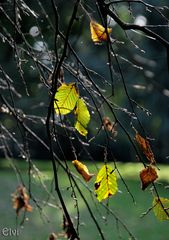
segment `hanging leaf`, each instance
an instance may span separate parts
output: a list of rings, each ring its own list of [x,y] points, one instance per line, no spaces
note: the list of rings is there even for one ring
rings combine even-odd
[[[117,183],[116,176],[111,166],[110,166],[106,164],[99,170],[97,177],[96,176],[95,186],[95,190],[96,196],[99,202],[113,195],[117,192],[118,188]]]
[[[63,83],[57,90],[56,95],[55,93],[54,104],[54,108],[57,114],[59,114],[64,115],[69,113],[74,109],[76,104],[79,97],[78,90],[77,92],[76,84],[74,83],[67,84]]]
[[[158,177],[157,173],[155,168],[150,165],[148,166],[140,172],[140,177],[142,184],[142,190],[145,190],[148,186],[150,184],[154,182]]]
[[[162,197],[158,198],[156,196],[153,200],[153,210],[155,215],[158,220],[162,221],[166,220],[169,220],[169,199],[165,198],[160,198]]]
[[[32,207],[33,206],[29,205],[29,197],[26,191],[26,188],[22,186],[19,186],[16,190],[16,191],[13,195],[12,193],[13,208],[16,209],[16,214],[19,215],[20,210],[24,210],[23,209],[26,211],[30,211],[28,212],[32,211]]]
[[[95,174],[90,174],[88,168],[87,169],[86,165],[82,164],[80,161],[76,160],[72,161],[72,162],[74,166],[75,166],[77,170],[82,176],[87,183],[94,175]]]
[[[108,39],[108,35],[106,34],[110,34],[112,30],[111,28],[107,28],[107,33],[106,30],[103,26],[92,20],[90,23],[90,28],[92,41],[95,43],[100,43],[104,41],[107,41]]]
[[[84,136],[86,136],[88,132],[87,127],[88,124],[90,120],[90,114],[86,105],[83,99],[81,98],[79,98],[77,102],[76,107],[74,112],[77,118],[76,120],[75,127],[80,134]]]
[[[117,136],[117,132],[115,128],[116,127],[116,123],[110,121],[109,117],[104,117],[103,120],[103,125],[105,129],[109,132],[111,132],[112,136],[115,137]]]
[[[150,162],[151,164],[155,164],[154,154],[153,153],[151,149],[150,144],[148,140],[143,138],[138,132],[136,132],[135,139],[143,153]]]

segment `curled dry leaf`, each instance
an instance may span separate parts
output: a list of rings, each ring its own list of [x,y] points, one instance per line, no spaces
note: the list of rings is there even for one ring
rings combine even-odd
[[[73,164],[77,170],[82,176],[87,183],[94,175],[95,174],[90,174],[88,169],[86,165],[82,164],[80,161],[76,160],[72,161]]]
[[[16,211],[17,215],[19,215],[20,210],[30,211],[28,212],[32,211],[32,207],[29,203],[29,197],[27,193],[26,188],[22,186],[19,186],[16,190],[16,191],[13,195],[12,193],[13,208],[17,210]]]
[[[155,168],[150,165],[148,166],[140,172],[140,177],[142,184],[142,190],[145,190],[148,186],[150,184],[154,182],[158,177],[157,173]]]
[[[151,164],[155,164],[155,160],[154,155],[151,149],[149,141],[141,136],[138,132],[136,132],[135,139],[139,146],[141,150],[146,157],[150,162]]]
[[[100,43],[104,41],[107,41],[108,40],[108,36],[111,32],[112,30],[111,28],[107,28],[107,32],[106,30],[103,26],[92,20],[90,23],[90,28],[92,41],[95,43]]]
[[[117,135],[117,131],[115,130],[116,124],[115,122],[111,122],[109,118],[108,117],[104,117],[103,120],[103,125],[106,130],[112,133],[113,137],[116,137]]]

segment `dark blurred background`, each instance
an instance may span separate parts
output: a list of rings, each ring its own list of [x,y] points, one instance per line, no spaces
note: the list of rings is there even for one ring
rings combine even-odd
[[[52,71],[55,61],[54,57],[55,45],[55,20],[54,11],[50,1],[40,0],[42,1],[25,1],[29,7],[37,13],[38,17],[20,11],[21,18],[20,23],[21,30],[30,46],[30,49],[26,46],[21,37],[14,29],[3,13],[1,13],[0,24],[0,31],[2,34],[0,40],[0,61],[1,67],[11,79],[13,85],[19,94],[13,94],[13,102],[12,102],[9,90],[3,82],[4,76],[1,70],[0,74],[1,84],[0,93],[8,99],[11,105],[15,104],[15,108],[20,109],[20,114],[26,114],[27,118],[25,120],[26,124],[42,138],[44,142],[48,143],[45,125],[45,120],[47,115],[49,100],[49,89],[46,83],[51,72],[42,67],[37,67],[34,61],[26,53],[23,49],[33,53],[36,58]],[[150,142],[157,162],[168,163],[169,151],[169,74],[167,66],[167,57],[165,49],[159,42],[146,36],[142,32],[129,31],[125,32],[110,18],[108,18],[108,23],[112,28],[112,37],[118,41],[113,44],[114,51],[117,55],[130,96],[139,104],[148,110],[141,111],[138,107],[136,110],[140,120],[150,138],[155,139]],[[103,82],[101,78],[94,74],[93,78],[100,88],[106,90],[107,95],[111,94],[110,79],[107,63],[107,59],[106,46],[94,45],[91,39],[89,25],[90,21],[87,15],[80,9],[75,23],[71,32],[70,41],[81,60],[85,63],[87,68],[91,69],[104,77],[108,83]],[[1,130],[1,141],[0,158],[5,157],[4,146],[8,146],[8,155],[18,158],[23,158],[20,149],[23,145],[26,138],[30,152],[31,158],[44,159],[48,159],[49,155],[48,151],[37,141],[31,135],[25,135],[25,133],[14,118],[3,110],[0,112]],[[89,129],[88,140],[97,134],[96,138],[89,144],[86,139],[80,136],[82,142],[79,142],[78,137],[72,140],[74,146],[76,146],[77,155],[82,159],[89,160],[93,158],[97,160],[103,160],[104,156],[104,144],[106,140],[106,136],[102,128],[98,134],[97,133],[101,123],[95,114],[92,114]],[[168,23],[156,10],[148,11],[143,4],[132,4],[130,9],[128,4],[120,4],[117,6],[118,14],[124,21],[139,24],[156,25],[167,25]],[[116,73],[114,82],[115,86],[115,95],[111,100],[123,109],[123,111],[117,110],[116,114],[125,127],[128,128],[131,118],[125,113],[124,109],[129,109],[130,107],[126,97],[116,61],[113,65]],[[117,124],[118,136],[112,141],[111,146],[114,157],[120,161],[136,161],[134,151],[128,139]],[[59,25],[60,31],[65,34],[72,13],[74,1],[58,1]],[[63,151],[66,158],[72,160],[73,156],[70,142],[65,135],[61,127],[58,126],[58,138],[56,142],[56,151],[59,157],[63,157]],[[85,1],[85,7],[91,13],[94,19],[100,22],[95,5],[89,1]],[[1,1],[1,5],[8,15],[13,19],[13,5],[12,1]],[[9,34],[14,38],[18,47],[18,57],[12,47],[3,36]],[[169,41],[169,32],[167,27],[151,28]],[[165,5],[169,7],[168,1],[154,1],[148,1],[149,4],[158,5]],[[112,117],[107,107],[103,106],[100,111],[102,116],[107,116]],[[8,134],[2,128],[2,124],[16,138],[18,142],[12,141]],[[65,71],[65,81],[74,81],[73,77]],[[66,63],[73,65],[75,60],[70,58],[66,59]],[[163,14],[169,18],[169,11],[167,8],[163,10]],[[24,82],[19,72],[19,63],[23,72]],[[137,120],[133,119],[133,124],[140,131]],[[58,52],[62,52],[63,44],[60,41]],[[131,135],[134,139],[134,133],[129,129]],[[81,89],[82,95],[86,93]],[[1,110],[4,106],[1,102]],[[58,141],[62,149],[57,145]],[[19,55],[20,63],[17,62]],[[28,88],[26,93],[25,84]],[[2,138],[6,136],[5,140]]]

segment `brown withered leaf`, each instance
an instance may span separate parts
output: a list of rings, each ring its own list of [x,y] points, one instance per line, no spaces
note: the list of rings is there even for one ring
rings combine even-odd
[[[113,137],[116,137],[117,136],[117,132],[115,128],[116,128],[116,123],[115,122],[111,122],[109,118],[110,117],[104,117],[103,120],[103,125],[105,129],[109,132],[111,132]]]
[[[135,138],[141,150],[146,157],[150,162],[151,164],[155,164],[155,160],[154,155],[151,149],[149,141],[141,136],[137,131],[135,137]]]
[[[57,239],[57,235],[55,233],[51,233],[49,237],[49,240],[56,240]]]
[[[19,215],[20,210],[21,210],[30,211],[28,212],[32,211],[32,207],[29,203],[29,197],[27,193],[26,188],[22,186],[19,186],[16,190],[16,191],[13,195],[12,193],[13,208],[16,209],[16,214]]]
[[[64,215],[63,216],[63,231],[64,229],[66,239],[75,239],[76,240],[77,239],[75,235],[74,231],[72,227]]]
[[[82,164],[80,161],[76,160],[72,161],[73,164],[77,170],[82,176],[87,183],[94,175],[94,174],[89,173],[89,171],[86,165]]]
[[[153,167],[150,165],[149,165],[140,172],[140,177],[142,184],[142,190],[145,190],[148,186],[150,184],[154,182],[158,177],[155,167]]]

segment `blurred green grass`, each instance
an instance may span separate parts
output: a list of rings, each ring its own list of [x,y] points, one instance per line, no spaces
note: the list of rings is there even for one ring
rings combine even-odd
[[[26,214],[27,218],[24,223],[24,227],[20,228],[19,224],[23,218],[22,213],[17,220],[15,210],[12,208],[11,195],[20,183],[18,172],[14,170],[14,164],[22,176],[24,182],[27,187],[29,183],[28,172],[28,163],[17,161],[12,162],[5,160],[0,160],[0,210],[1,214],[0,223],[0,231],[5,227],[15,229],[18,223],[19,235],[17,239],[28,240],[38,240],[36,239],[46,240],[51,232],[62,232],[62,212],[55,205],[59,205],[59,201],[54,191],[52,196],[48,194],[41,184],[45,184],[49,192],[54,188],[52,168],[50,161],[32,161],[41,172],[32,172],[31,185],[31,192],[33,197],[41,208],[38,208],[34,201],[30,201],[33,208],[33,212]],[[105,202],[112,210],[124,223],[137,239],[142,240],[146,239],[153,240],[168,240],[168,221],[160,222],[156,219],[152,211],[144,217],[140,218],[141,214],[151,207],[152,203],[152,195],[149,189],[143,192],[140,187],[139,173],[142,168],[142,164],[130,163],[117,163],[118,168],[134,198],[135,202],[132,199],[121,179],[118,177],[119,193],[110,198],[109,202]],[[90,193],[80,181],[79,186],[86,198],[105,235],[105,240],[117,240],[121,235],[121,239],[130,239],[127,233],[114,218]],[[101,239],[94,223],[91,219],[90,215],[84,202],[77,193],[76,197],[78,201],[80,214],[80,229],[81,240],[86,240],[90,239],[97,240]],[[68,178],[62,169],[58,168],[60,186],[67,207],[75,224],[77,221],[76,217],[77,213],[76,202],[73,198]],[[158,173],[159,177],[157,188],[161,197],[169,197],[168,188],[163,188],[169,184],[169,166],[160,165]],[[87,162],[88,167],[92,173],[97,171],[94,164]],[[93,189],[94,179],[88,184],[89,189]],[[76,173],[74,168],[70,162],[69,165],[70,169]],[[6,238],[0,233],[0,239],[8,239]],[[16,239],[16,236],[7,236],[11,239]],[[50,202],[51,206],[48,206],[47,202]],[[58,239],[64,239],[61,235]],[[100,163],[96,166],[101,167]]]

